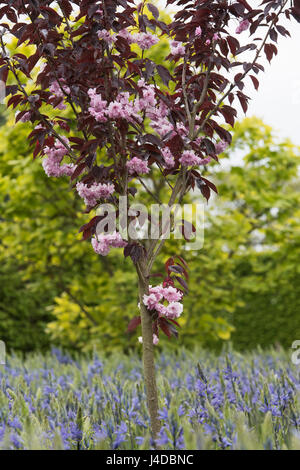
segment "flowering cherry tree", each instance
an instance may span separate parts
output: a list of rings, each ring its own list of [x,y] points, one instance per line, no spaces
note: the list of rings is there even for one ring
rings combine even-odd
[[[68,177],[75,194],[81,198],[90,219],[80,230],[84,240],[91,239],[91,249],[101,256],[107,256],[112,248],[124,249],[124,257],[130,257],[137,270],[140,315],[133,318],[128,327],[130,332],[141,323],[142,333],[144,375],[152,435],[154,439],[160,429],[153,346],[157,344],[161,331],[169,337],[177,336],[178,319],[183,312],[183,297],[187,292],[187,265],[182,257],[171,254],[165,264],[166,274],[155,273],[154,277],[163,277],[162,283],[151,286],[150,280],[154,263],[165,243],[164,227],[160,227],[159,236],[149,240],[125,238],[120,230],[97,229],[105,215],[95,215],[95,210],[104,202],[116,207],[117,218],[120,197],[126,198],[126,221],[120,221],[120,227],[129,220],[133,221],[139,214],[130,212],[130,205],[144,192],[155,202],[160,202],[151,182],[161,181],[170,206],[181,203],[188,192],[198,187],[206,200],[217,187],[202,175],[202,170],[231,144],[231,135],[228,129],[234,125],[239,105],[246,113],[249,99],[244,88],[259,88],[258,74],[264,69],[260,59],[265,55],[269,62],[277,53],[277,36],[290,36],[280,18],[300,20],[300,0],[265,0],[260,3],[243,0],[167,0],[167,4],[177,4],[177,12],[170,24],[162,21],[159,9],[149,1],[119,0],[56,0],[9,0],[0,4],[0,16],[2,20],[0,78],[6,84],[7,106],[20,109],[15,121],[31,121],[33,128],[28,138],[33,147],[33,156],[40,159],[48,177]],[[148,51],[158,46],[161,39],[169,40],[169,50],[162,65],[150,58]],[[17,39],[16,50],[10,55],[6,46],[13,36]],[[17,50],[23,45],[29,46],[27,55]],[[172,219],[169,228],[174,229]]]

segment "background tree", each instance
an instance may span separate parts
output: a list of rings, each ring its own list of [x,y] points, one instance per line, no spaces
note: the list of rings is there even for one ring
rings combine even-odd
[[[151,190],[141,178],[155,166],[156,170],[149,175],[154,180],[163,179],[169,192],[168,206],[182,202],[185,194],[197,185],[207,200],[214,185],[195,169],[214,159],[231,141],[231,135],[222,125],[224,120],[233,127],[236,115],[235,103],[239,102],[246,112],[249,97],[243,93],[244,82],[249,74],[256,89],[259,83],[255,76],[263,67],[258,61],[263,50],[269,61],[277,52],[276,44],[278,34],[289,34],[278,22],[282,14],[300,19],[300,2],[278,1],[264,1],[265,9],[254,9],[244,0],[236,3],[221,1],[210,2],[199,0],[196,7],[187,1],[179,1],[181,8],[170,25],[159,20],[159,12],[154,5],[143,2],[136,6],[133,0],[101,1],[58,2],[59,12],[49,6],[53,2],[16,0],[13,4],[1,1],[1,17],[6,16],[12,24],[3,24],[6,31],[18,38],[18,46],[26,41],[37,49],[28,57],[19,53],[8,55],[3,36],[0,78],[6,83],[9,73],[15,84],[7,87],[8,106],[21,107],[17,120],[29,120],[37,125],[28,138],[34,146],[33,156],[45,156],[43,166],[48,176],[70,176],[72,181],[79,180],[75,188],[85,202],[88,213],[106,199],[117,207],[120,196],[128,197],[127,209],[137,190],[136,181],[151,195]],[[157,343],[160,328],[169,336],[178,335],[173,324],[182,311],[181,298],[186,290],[186,262],[171,256],[166,264],[167,275],[162,285],[151,289],[149,281],[153,265],[164,244],[164,227],[160,227],[158,238],[145,243],[131,239],[124,240],[120,232],[95,234],[101,217],[94,217],[82,227],[84,239],[92,236],[93,249],[99,254],[107,255],[111,247],[124,248],[125,257],[130,256],[136,268],[138,277],[143,347],[143,360],[147,399],[153,438],[160,429],[154,364],[153,343]],[[176,63],[172,77],[166,68],[144,57],[144,51],[158,43],[157,30],[171,39],[171,52],[164,60]],[[46,61],[45,67],[38,76],[33,90],[27,91],[18,75],[23,74],[30,80],[32,70],[41,58]],[[238,22],[236,35],[249,29],[252,42],[241,46],[228,28],[232,19]],[[73,119],[71,123],[59,114],[53,119],[46,106],[60,110],[65,107],[64,100],[73,110]],[[236,60],[236,56],[248,50],[254,50],[253,61]],[[120,230],[129,221],[128,212],[120,224]],[[139,55],[130,48],[133,42],[140,47]],[[74,22],[73,3],[78,6],[78,15]],[[145,126],[149,119],[153,132],[149,134]],[[230,72],[233,67],[239,71],[232,80]],[[174,287],[178,279],[183,290]],[[25,14],[27,22],[18,21]],[[155,80],[159,75],[164,85]],[[146,6],[152,17],[146,15]],[[257,38],[257,29],[263,37]],[[169,81],[174,85],[168,89]]]
[[[289,347],[300,332],[299,318],[299,271],[296,260],[299,256],[299,171],[299,149],[287,140],[280,141],[274,137],[272,130],[258,119],[246,119],[236,126],[232,146],[233,155],[244,155],[241,164],[232,164],[229,171],[217,172],[216,177],[220,182],[219,189],[222,196],[218,201],[221,212],[212,228],[215,238],[220,240],[219,245],[220,254],[217,258],[222,259],[228,271],[233,272],[233,277],[223,276],[227,281],[227,288],[238,301],[227,318],[237,327],[233,337],[234,344],[241,349],[252,348],[258,344],[265,347],[277,343]]]

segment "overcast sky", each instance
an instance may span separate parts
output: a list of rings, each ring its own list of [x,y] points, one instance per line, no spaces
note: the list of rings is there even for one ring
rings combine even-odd
[[[279,48],[278,56],[274,58],[270,65],[266,65],[266,72],[260,75],[260,87],[258,92],[250,94],[253,98],[249,107],[248,116],[255,115],[262,118],[266,123],[272,125],[279,133],[283,137],[289,137],[295,144],[300,145],[300,119],[299,115],[300,105],[300,23],[293,21],[289,23],[289,29],[291,33],[291,38],[280,38],[278,50]]]
[[[265,73],[260,73],[259,77],[260,83],[259,91],[255,91],[252,86],[245,92],[254,99],[251,100],[247,114],[249,117],[254,115],[263,119],[265,123],[271,125],[278,133],[279,137],[289,137],[295,144],[300,145],[300,40],[300,24],[294,20],[283,23],[291,33],[291,38],[283,38],[281,35],[278,44],[278,56],[272,59],[271,66],[265,59],[260,61],[265,67]],[[253,6],[258,4],[257,0],[247,1]],[[167,3],[163,0],[158,1],[161,7]],[[246,39],[247,31],[241,34]],[[239,117],[243,117],[242,111]]]

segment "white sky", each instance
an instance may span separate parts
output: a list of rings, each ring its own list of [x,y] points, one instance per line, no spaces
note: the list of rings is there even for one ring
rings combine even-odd
[[[257,93],[254,92],[250,95],[253,99],[250,104],[247,116],[255,115],[262,118],[266,123],[271,125],[278,132],[281,137],[289,137],[295,144],[300,145],[300,118],[299,114],[300,106],[300,24],[294,20],[287,25],[291,34],[291,38],[285,38],[281,37],[279,41],[278,53],[277,57],[273,59],[270,66],[266,61],[265,72],[260,74],[260,87]]]
[[[259,62],[265,66],[265,72],[260,72],[259,76],[260,86],[257,92],[252,85],[243,91],[252,98],[247,114],[248,117],[255,116],[260,117],[267,124],[271,125],[281,138],[289,137],[295,145],[300,145],[300,34],[300,24],[293,19],[283,23],[291,34],[291,38],[285,38],[279,35],[278,46],[278,55],[272,60],[271,65],[264,59]],[[253,7],[262,2],[257,2],[257,0],[248,0],[249,4]],[[158,0],[157,3],[162,9],[165,5],[165,0]],[[243,32],[241,36],[246,40],[247,36],[247,32]],[[243,118],[244,115],[241,110],[239,117]]]

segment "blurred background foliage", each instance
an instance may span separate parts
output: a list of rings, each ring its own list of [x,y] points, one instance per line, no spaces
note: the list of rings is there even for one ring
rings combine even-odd
[[[300,269],[299,264],[300,242],[299,219],[299,150],[288,141],[278,141],[270,128],[255,118],[248,118],[236,125],[231,150],[221,156],[221,165],[213,164],[206,172],[217,185],[220,194],[205,204],[205,246],[199,251],[187,251],[181,242],[169,240],[155,270],[160,271],[167,256],[180,252],[190,266],[189,295],[185,298],[179,342],[189,348],[197,344],[218,349],[229,339],[237,349],[249,349],[259,345],[265,347],[277,343],[287,347],[300,336],[299,314],[300,310]],[[77,229],[92,217],[84,213],[82,201],[74,196],[67,179],[51,179],[45,175],[39,160],[33,162],[27,139],[29,124],[12,125],[10,116],[2,114],[0,133],[0,336],[10,348],[26,351],[37,349],[45,350],[53,343],[71,349],[87,350],[96,347],[106,351],[131,349],[137,346],[137,334],[126,335],[126,328],[130,319],[138,313],[137,304],[136,276],[130,260],[125,260],[121,250],[113,250],[108,257],[99,257],[93,251],[89,242],[82,242]],[[178,342],[161,339],[162,346],[177,347]],[[195,191],[193,200],[203,202],[202,197]]]

